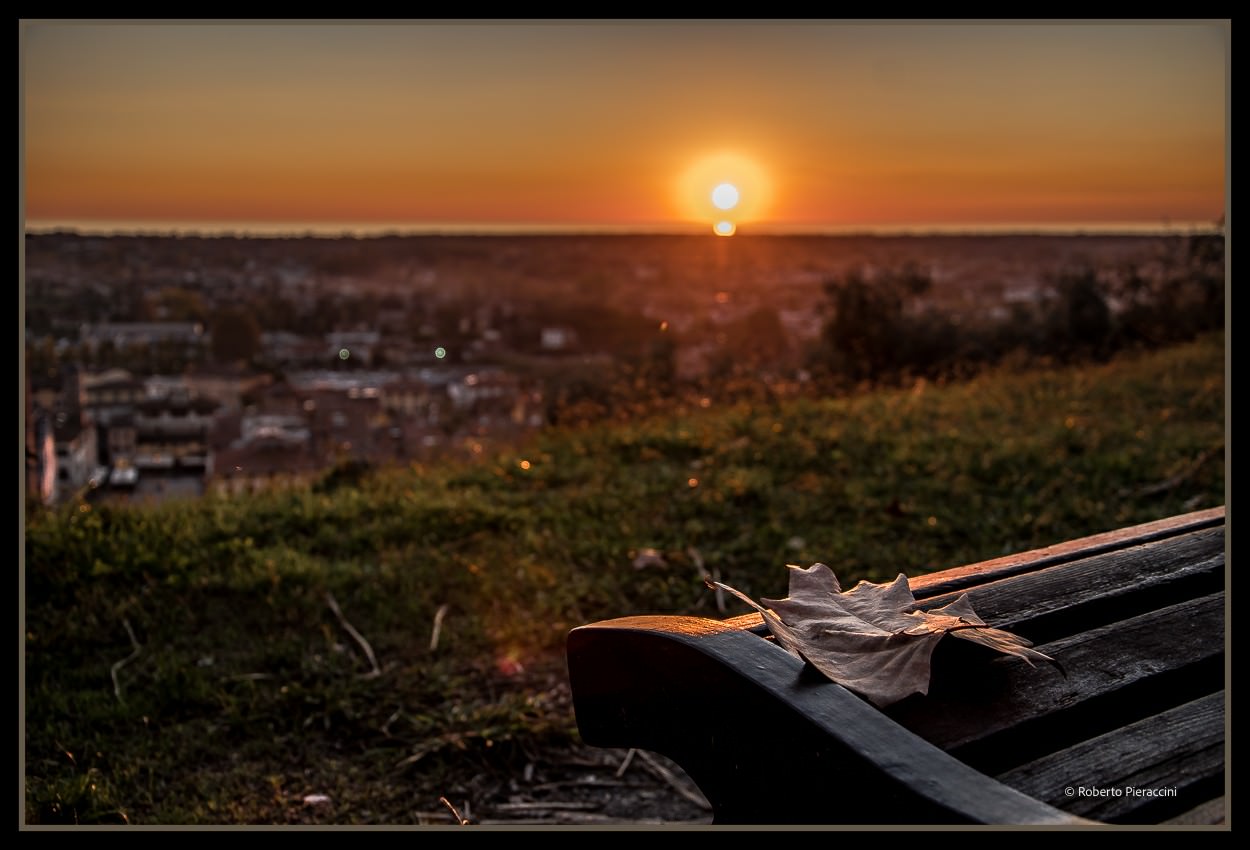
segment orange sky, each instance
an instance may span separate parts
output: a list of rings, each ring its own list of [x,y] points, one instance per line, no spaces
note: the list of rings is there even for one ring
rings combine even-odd
[[[30,226],[268,222],[422,227],[500,225],[657,228],[706,225],[717,215],[706,195],[721,178],[742,184],[742,205],[729,216],[765,228],[1211,223],[1225,211],[1227,26],[1218,23],[1149,25],[639,24],[136,25],[25,23],[22,28],[25,212]]]

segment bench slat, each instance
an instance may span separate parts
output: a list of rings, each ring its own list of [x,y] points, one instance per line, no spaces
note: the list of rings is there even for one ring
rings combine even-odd
[[[989,624],[1018,633],[1038,643],[1046,642],[1222,589],[1224,585],[1224,533],[1222,528],[1194,532],[1177,539],[1156,542],[1011,577],[923,600],[922,608],[940,607],[967,593],[977,613]]]
[[[968,591],[997,582],[1096,558],[1106,558],[1098,563],[1115,563],[1116,554],[1144,545],[1156,544],[1150,551],[1165,551],[1179,543],[1176,539],[1209,530],[1209,534],[1195,538],[1205,541],[1202,549],[1212,556],[1223,549],[1225,509],[1220,507],[1187,514],[974,564],[908,578],[914,595],[928,607],[930,600],[944,599],[948,601],[963,591]],[[762,634],[768,632],[759,613],[751,612],[722,621],[732,626]]]
[[[1075,745],[1002,774],[999,780],[1032,796],[1085,817],[1116,823],[1156,822],[1184,812],[1224,793],[1225,694],[1220,691]],[[1128,787],[1153,789],[1164,787],[1176,788],[1176,797],[1140,797],[1129,793],[1106,797],[1067,795],[1065,788],[1077,787],[1120,790]]]
[[[1200,529],[1223,526],[1225,522],[1225,507],[1217,507],[1061,543],[1052,546],[924,575],[911,580],[912,588],[918,598],[945,593],[1013,575],[1103,554],[1154,541],[1166,539]]]
[[[1223,641],[1211,639],[1224,634],[1224,595],[1222,591],[1037,647],[1064,665],[1066,677],[1045,665],[1033,668],[1015,658],[1001,658],[982,664],[958,663],[953,651],[940,665],[936,652],[929,696],[909,698],[884,710],[915,733],[982,770],[995,773],[1134,720],[1223,687]],[[958,640],[940,643],[939,650],[963,650]]]

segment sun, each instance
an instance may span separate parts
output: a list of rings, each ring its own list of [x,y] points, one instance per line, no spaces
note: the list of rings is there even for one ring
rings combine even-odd
[[[697,157],[678,177],[675,186],[675,199],[682,220],[714,227],[720,222],[731,220],[735,227],[763,220],[769,211],[772,195],[772,182],[764,168],[753,158],[738,151],[722,150]]]
[[[736,225],[732,222],[727,220],[718,221],[712,228],[717,236],[732,236],[736,231]]]
[[[720,183],[711,191],[711,200],[716,207],[721,210],[729,210],[738,205],[740,198],[740,193],[736,186],[731,183]]]

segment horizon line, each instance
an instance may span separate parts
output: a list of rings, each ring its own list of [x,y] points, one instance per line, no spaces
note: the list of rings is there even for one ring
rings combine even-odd
[[[188,221],[121,220],[115,221],[24,222],[24,235],[48,235],[61,234],[94,237],[273,238],[366,238],[440,236],[619,236],[640,235],[669,236],[713,235],[711,224],[533,224],[349,222]],[[1116,222],[909,224],[869,225],[829,225],[766,223],[739,225],[734,237],[751,236],[1003,236],[1016,235],[1167,236],[1225,232],[1223,221],[1198,221],[1158,222],[1126,221]]]

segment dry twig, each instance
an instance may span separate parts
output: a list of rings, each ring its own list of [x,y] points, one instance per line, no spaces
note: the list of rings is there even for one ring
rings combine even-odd
[[[726,613],[725,595],[721,589],[714,585],[720,582],[719,568],[715,568],[709,573],[699,550],[693,546],[689,546],[686,551],[698,571],[700,579],[706,583],[711,582],[715,593],[715,599],[717,610],[722,614]]]
[[[260,673],[245,673],[226,677],[226,681],[261,681],[275,678],[272,674]]]
[[[507,826],[569,824],[595,824],[659,825],[673,823],[673,821],[649,819],[620,818],[598,813],[566,812],[559,812],[554,817],[544,818],[515,819],[511,818],[485,819],[478,822],[483,825]],[[689,823],[700,823],[698,820]]]
[[[1193,476],[1209,461],[1225,449],[1225,443],[1221,442],[1202,453],[1177,474],[1157,483],[1138,488],[1130,493],[1134,496],[1151,496],[1170,491],[1184,483]],[[1129,495],[1127,492],[1121,495]]]
[[[647,752],[639,749],[638,755],[648,766],[654,774],[666,782],[683,797],[705,810],[711,810],[711,805],[703,795],[692,790],[672,772]]]
[[[399,769],[415,763],[419,761],[429,754],[430,750],[426,749],[422,749],[395,763],[394,768]]]
[[[720,574],[718,568],[714,568],[711,575],[712,581],[716,584],[715,591],[715,597],[717,610],[722,614],[726,614],[726,608],[725,595],[720,585]]]
[[[371,671],[360,676],[364,678],[374,678],[382,675],[373,650],[369,643],[353,626],[344,616],[332,592],[326,591],[326,598],[328,605],[344,628],[363,649],[371,665]]]
[[[548,791],[565,790],[570,788],[581,789],[594,789],[629,788],[636,787],[636,783],[597,780],[593,775],[582,779],[550,782],[532,785],[530,790],[535,793]]]
[[[132,653],[125,658],[113,664],[111,668],[111,675],[115,696],[121,703],[126,704],[121,692],[118,674],[119,670],[139,655],[142,651],[142,647],[137,640],[128,619],[124,617],[123,623],[133,647]]]
[[[469,820],[465,817],[461,815],[460,811],[444,796],[440,796],[439,799],[450,811],[460,826],[464,826],[469,824]]]
[[[586,811],[601,808],[601,804],[586,802],[537,801],[524,801],[520,802],[509,802],[495,804],[494,808],[503,811]]]
[[[625,772],[629,767],[636,752],[635,748],[629,749],[617,770],[615,774],[618,778],[624,775]]]
[[[443,622],[449,608],[448,604],[444,603],[438,608],[434,617],[429,649],[432,652],[437,650]]]

